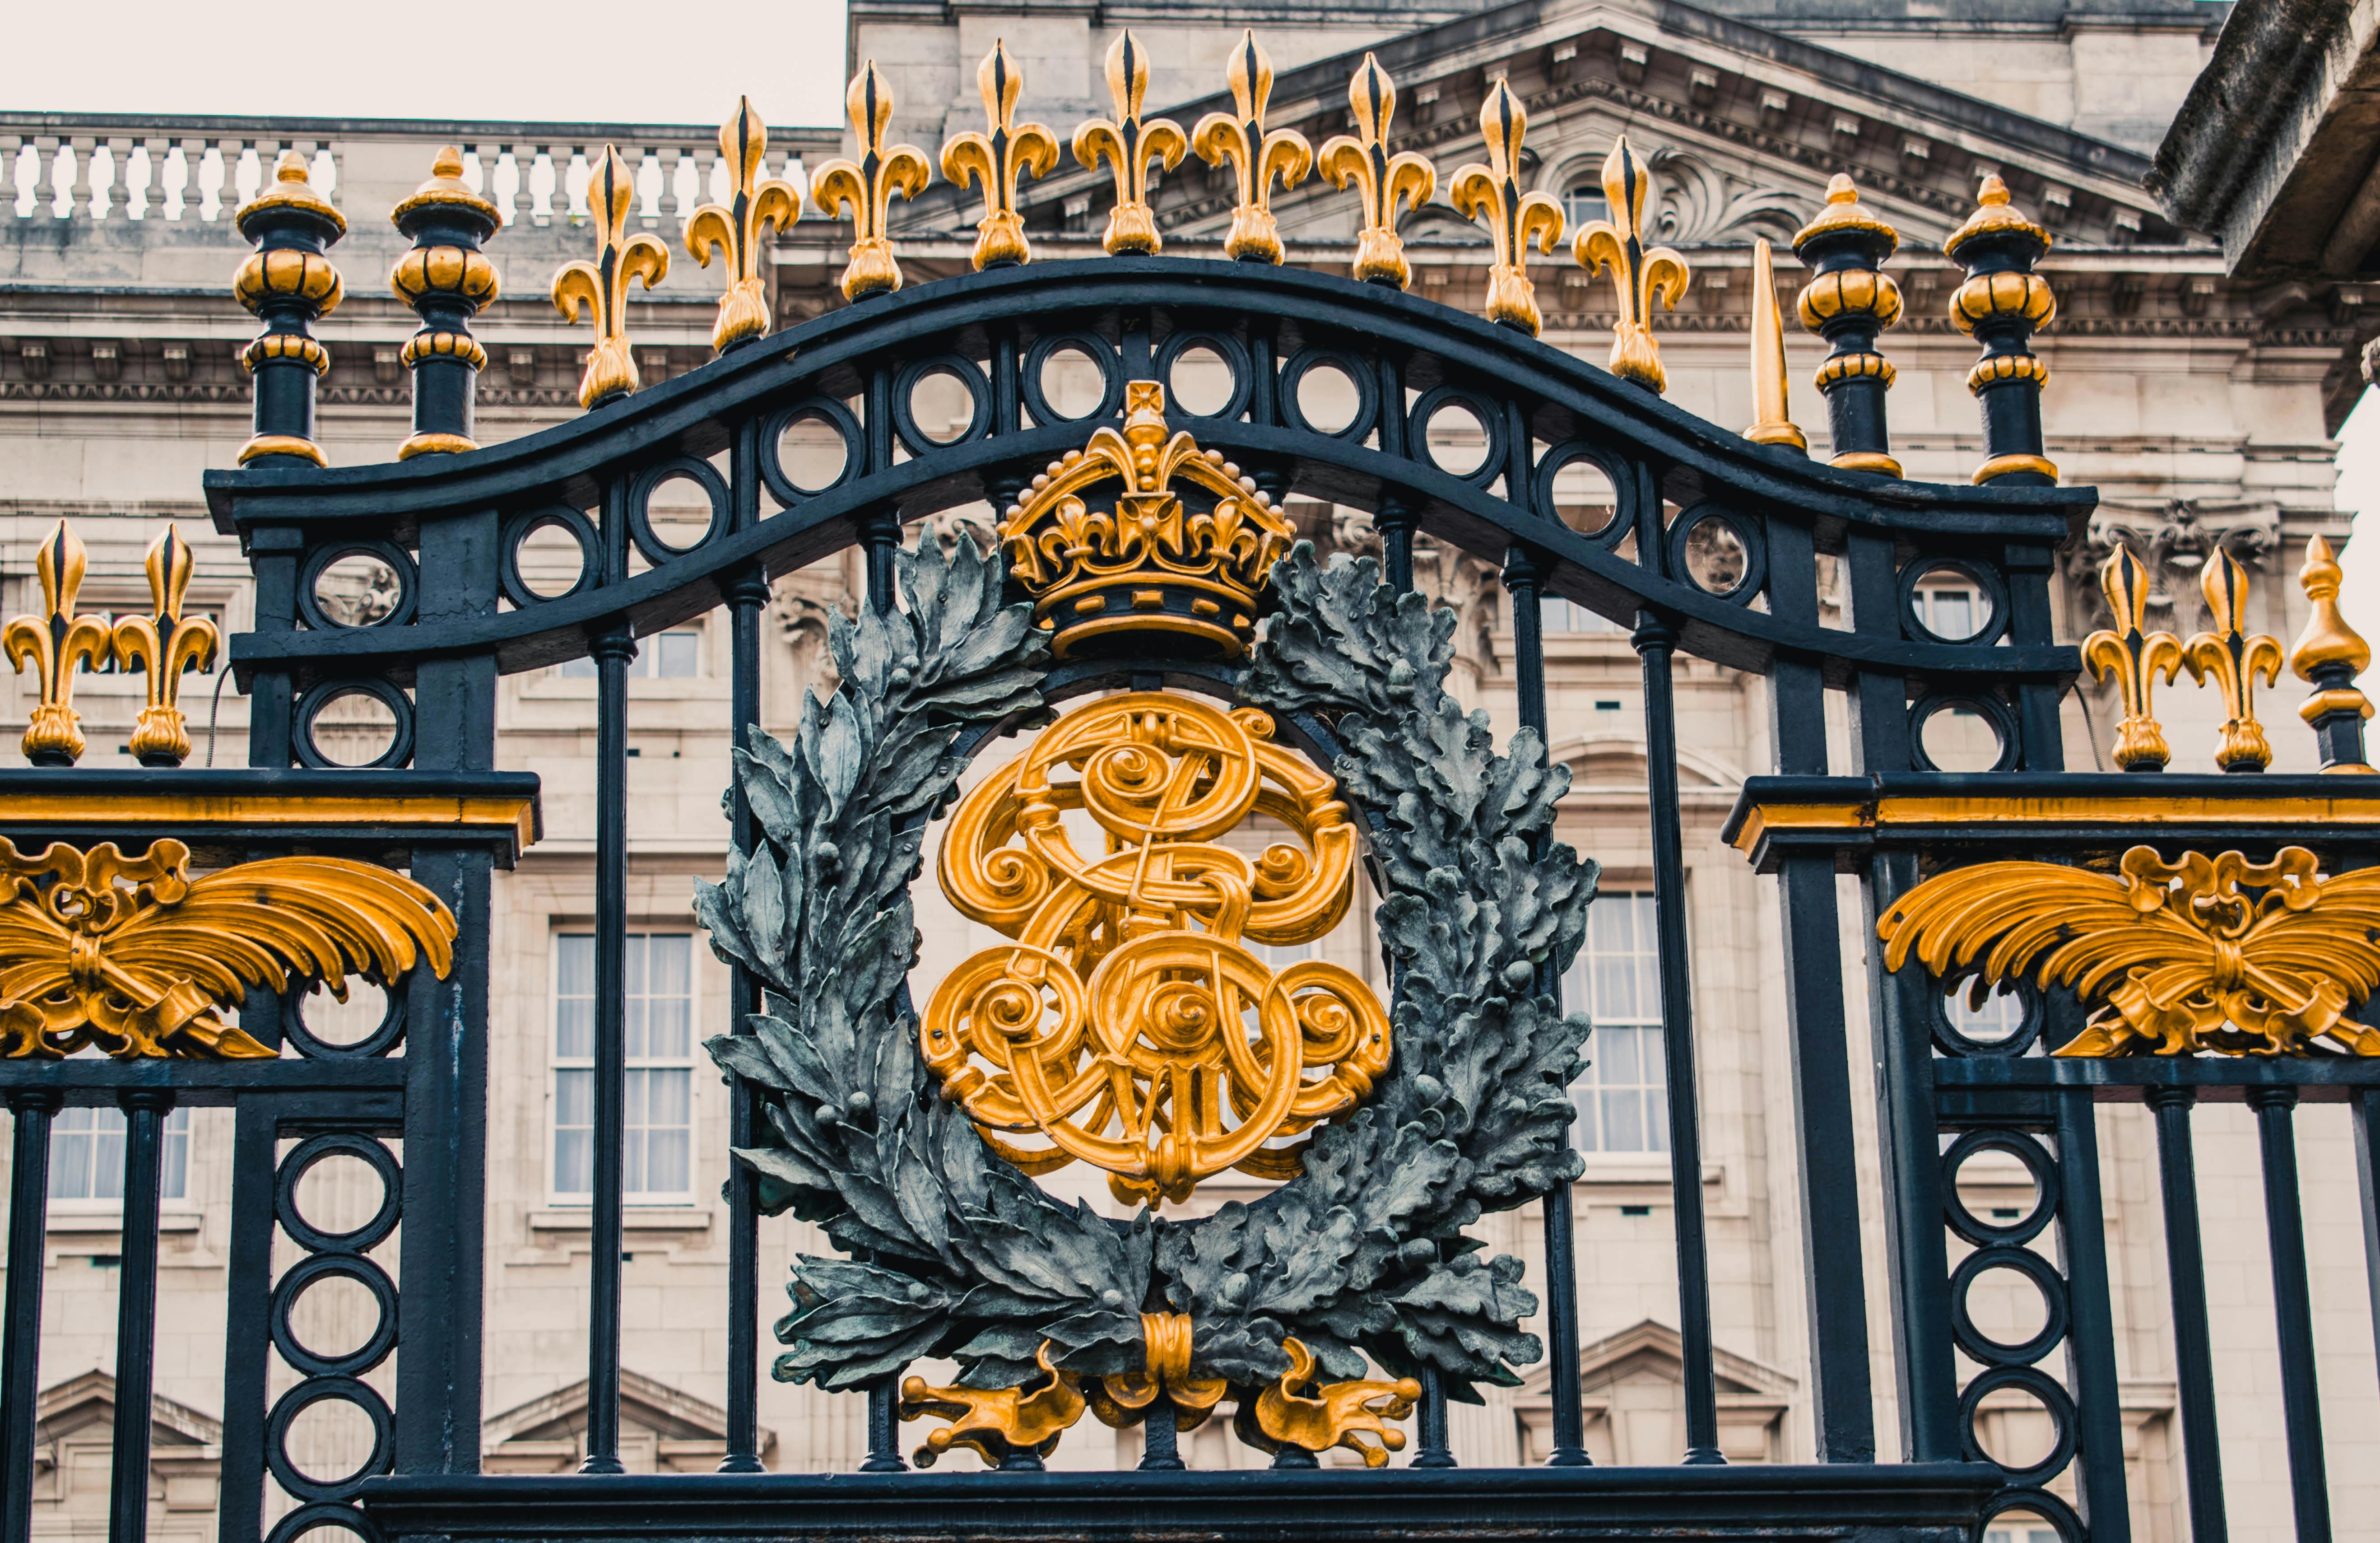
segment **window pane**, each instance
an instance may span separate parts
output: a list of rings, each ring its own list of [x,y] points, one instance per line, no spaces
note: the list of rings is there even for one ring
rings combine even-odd
[[[698,674],[700,632],[688,630],[665,632],[658,639],[656,673],[662,678],[691,678]]]
[[[556,1132],[554,1191],[559,1195],[587,1195],[591,1193],[591,1169],[590,1131],[580,1130]]]
[[[1642,1118],[1642,1095],[1635,1088],[1604,1091],[1600,1102],[1606,1150],[1633,1151],[1647,1149]]]
[[[161,1194],[164,1199],[180,1199],[186,1197],[190,1135],[190,1111],[186,1107],[176,1109],[168,1114],[164,1129]]]
[[[584,1126],[591,1124],[592,1071],[565,1069],[556,1073],[555,1119],[557,1126]]]

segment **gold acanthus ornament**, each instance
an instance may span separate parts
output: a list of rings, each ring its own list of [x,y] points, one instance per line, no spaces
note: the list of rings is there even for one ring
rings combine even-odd
[[[596,261],[575,260],[557,271],[552,284],[552,299],[567,322],[577,322],[583,303],[591,316],[595,335],[577,392],[581,407],[589,409],[639,388],[640,379],[625,323],[630,283],[639,279],[650,291],[665,278],[670,261],[669,249],[654,236],[627,228],[638,197],[633,176],[615,147],[606,144],[586,188],[597,240]]]
[[[284,987],[292,978],[321,980],[342,1001],[352,971],[392,985],[421,959],[441,978],[451,970],[455,918],[434,894],[401,874],[346,859],[298,856],[246,863],[192,879],[185,843],[160,839],[139,857],[128,857],[111,843],[82,850],[57,844],[30,857],[0,837],[0,1057],[56,1058],[91,1045],[118,1059],[169,1057],[220,1059],[272,1058],[276,1052],[216,1015],[239,1005],[249,986]]]
[[[1209,165],[1232,164],[1238,192],[1232,220],[1225,243],[1225,255],[1232,260],[1281,263],[1285,254],[1269,202],[1272,185],[1277,177],[1285,190],[1294,188],[1314,166],[1314,152],[1304,136],[1292,129],[1267,130],[1265,118],[1273,79],[1272,62],[1248,29],[1232,53],[1227,74],[1236,111],[1209,113],[1196,125],[1191,139],[1196,152]]]
[[[1427,204],[1436,188],[1436,171],[1427,159],[1410,151],[1390,154],[1387,148],[1396,101],[1393,80],[1368,52],[1350,81],[1349,100],[1358,134],[1336,136],[1322,144],[1317,163],[1321,175],[1338,188],[1356,189],[1362,216],[1352,275],[1360,281],[1391,284],[1402,289],[1409,286],[1412,273],[1396,229],[1400,205],[1411,212]]]
[[[1295,1176],[1304,1143],[1281,1144],[1356,1106],[1389,1063],[1390,1023],[1362,978],[1337,965],[1306,960],[1275,974],[1254,945],[1295,946],[1325,936],[1343,917],[1352,899],[1355,826],[1332,778],[1273,739],[1269,716],[1157,691],[1103,699],[1067,714],[960,802],[941,846],[939,881],[959,913],[1014,940],[963,961],[935,991],[919,1026],[923,1059],[997,1153],[1031,1174],[1081,1161],[1106,1171],[1117,1197],[1133,1202],[1185,1201],[1200,1181],[1232,1168],[1274,1180]],[[1254,857],[1222,839],[1259,816],[1287,830]],[[1078,809],[1100,833],[1100,851],[1078,852],[1064,820]]]
[[[722,353],[739,342],[766,334],[771,322],[761,269],[768,230],[790,228],[800,218],[800,195],[791,184],[780,178],[763,178],[768,141],[765,123],[746,97],[740,97],[735,112],[720,127],[718,141],[733,188],[729,204],[703,203],[685,222],[682,237],[698,265],[708,268],[715,252],[722,257],[726,284],[713,328],[713,350]]]
[[[2159,676],[2170,684],[2185,664],[2182,642],[2170,632],[2144,630],[2150,579],[2146,569],[2127,547],[2119,546],[2101,565],[2098,578],[2118,625],[2093,632],[2082,641],[2082,659],[2096,679],[2115,679],[2124,707],[2112,758],[2121,771],[2160,771],[2170,759],[2170,749],[2153,711],[2154,687]]]
[[[1118,37],[1105,56],[1104,70],[1115,114],[1113,120],[1093,118],[1078,126],[1072,138],[1072,154],[1084,167],[1095,169],[1102,158],[1108,162],[1114,178],[1115,200],[1101,240],[1108,255],[1158,255],[1163,245],[1150,203],[1148,164],[1153,158],[1167,173],[1178,166],[1189,150],[1189,140],[1178,124],[1169,119],[1146,119],[1143,115],[1150,70],[1146,49],[1129,28]]]
[[[221,644],[220,629],[211,618],[185,615],[187,594],[196,566],[193,551],[171,523],[148,549],[143,565],[152,599],[153,614],[118,616],[112,628],[113,657],[118,671],[140,670],[146,676],[146,701],[127,747],[143,766],[177,767],[193,748],[178,702],[181,675],[188,670],[212,670]]]
[[[1691,273],[1684,258],[1671,248],[1645,246],[1643,214],[1651,179],[1622,135],[1618,137],[1602,168],[1601,180],[1612,219],[1590,221],[1578,229],[1573,243],[1573,257],[1591,276],[1610,269],[1618,306],[1609,367],[1613,373],[1659,393],[1666,389],[1666,375],[1651,328],[1652,302],[1658,295],[1665,309],[1673,309],[1689,286]]]
[[[1561,237],[1566,218],[1560,204],[1542,191],[1522,191],[1517,176],[1528,119],[1507,81],[1500,78],[1486,98],[1479,119],[1488,162],[1459,166],[1448,186],[1451,203],[1467,218],[1488,220],[1492,247],[1486,315],[1492,322],[1537,334],[1543,319],[1525,269],[1528,249],[1534,241],[1543,254],[1551,254]]]
[[[972,181],[980,186],[985,206],[971,260],[976,270],[1028,263],[1031,250],[1016,204],[1020,176],[1046,177],[1058,164],[1061,146],[1052,131],[1041,123],[1014,124],[1014,115],[1023,87],[1023,75],[1005,49],[1003,40],[998,40],[978,66],[978,81],[986,110],[986,130],[958,132],[944,142],[940,158],[944,177],[963,189]]]
[[[2214,857],[2192,851],[2171,864],[2145,844],[2126,851],[2114,876],[2051,863],[2009,861],[1961,868],[1923,881],[1896,903],[1877,925],[1888,968],[1900,969],[1912,952],[1945,981],[1973,977],[1977,986],[2029,978],[2038,987],[2070,986],[2095,1012],[2086,1026],[2057,1055],[2310,1054],[2313,1039],[2326,1038],[2355,1056],[2380,1056],[2380,1033],[2344,1016],[2380,985],[2380,868],[2323,879],[2311,851],[2288,846],[2262,865],[2231,851]]]
[[[2216,757],[2218,767],[2226,772],[2260,772],[2271,763],[2272,748],[2253,709],[2253,689],[2259,674],[2267,686],[2277,684],[2285,659],[2278,639],[2269,635],[2246,633],[2249,578],[2244,567],[2228,552],[2218,548],[2201,574],[2201,586],[2214,626],[2191,637],[2183,646],[2183,662],[2196,683],[2203,686],[2212,677],[2224,700],[2227,714]]]
[[[853,79],[846,91],[846,112],[859,152],[858,159],[837,158],[821,164],[810,182],[813,207],[829,219],[851,218],[854,233],[840,286],[847,301],[898,290],[905,282],[889,235],[889,204],[894,193],[912,200],[926,188],[932,172],[924,152],[912,144],[886,145],[894,103],[890,88],[871,57]]]
[[[22,752],[34,766],[71,766],[86,747],[72,701],[75,673],[79,666],[99,671],[111,658],[112,635],[105,618],[75,612],[88,564],[87,549],[68,523],[61,519],[36,551],[35,566],[42,598],[42,614],[12,617],[0,631],[0,640],[16,672],[34,671],[38,696],[21,741]]]

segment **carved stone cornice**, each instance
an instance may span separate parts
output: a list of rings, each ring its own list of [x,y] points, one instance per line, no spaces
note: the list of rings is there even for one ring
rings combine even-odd
[[[2154,501],[2107,499],[2091,516],[2082,543],[2068,550],[2065,561],[2077,635],[2098,625],[2106,615],[2093,575],[2119,544],[2129,549],[2145,568],[2149,581],[2147,612],[2157,626],[2182,633],[2200,629],[2205,609],[2199,584],[2206,562],[2220,550],[2252,571],[2264,571],[2264,560],[2278,547],[2281,531],[2281,506],[2271,499],[2209,498]]]

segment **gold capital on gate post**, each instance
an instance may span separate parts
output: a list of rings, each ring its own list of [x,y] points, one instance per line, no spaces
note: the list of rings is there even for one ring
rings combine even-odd
[[[987,130],[954,133],[942,146],[941,164],[945,178],[963,189],[971,180],[981,188],[985,209],[971,259],[976,271],[1030,262],[1030,248],[1016,203],[1020,177],[1028,171],[1037,180],[1047,176],[1059,162],[1060,145],[1051,130],[1038,122],[1017,125],[1013,121],[1023,87],[1023,75],[999,39],[978,66],[978,79],[986,110]]]
[[[1470,163],[1458,168],[1450,184],[1450,200],[1466,218],[1488,220],[1493,250],[1486,315],[1492,322],[1537,334],[1543,317],[1525,273],[1526,251],[1534,239],[1543,253],[1550,254],[1560,238],[1566,219],[1559,203],[1542,191],[1522,191],[1516,175],[1526,129],[1526,115],[1507,82],[1499,79],[1483,105],[1479,121],[1488,157],[1487,164]]]
[[[715,251],[722,257],[726,286],[712,331],[714,352],[723,353],[738,343],[767,334],[771,321],[761,264],[767,230],[789,227],[800,218],[800,196],[791,184],[780,178],[762,178],[768,142],[766,125],[746,96],[740,98],[735,112],[722,125],[717,140],[734,186],[730,204],[703,203],[686,220],[682,237],[699,265],[708,268]]]
[[[931,172],[924,152],[912,144],[884,145],[894,104],[892,91],[871,57],[852,80],[846,93],[846,113],[860,151],[858,159],[837,158],[820,166],[811,183],[812,204],[829,219],[852,218],[854,236],[841,286],[847,301],[900,289],[904,280],[888,232],[889,204],[893,194],[914,199],[929,182]]]
[[[1436,173],[1427,159],[1408,151],[1391,155],[1387,148],[1396,100],[1393,80],[1368,52],[1350,81],[1349,100],[1358,134],[1336,136],[1323,143],[1317,161],[1320,174],[1337,188],[1356,189],[1363,217],[1352,274],[1358,280],[1408,287],[1412,273],[1395,227],[1401,200],[1408,212],[1427,204],[1436,188]]]
[[[1227,73],[1236,113],[1215,112],[1201,119],[1193,131],[1192,144],[1209,165],[1232,164],[1237,184],[1237,201],[1225,246],[1226,256],[1233,260],[1281,263],[1284,254],[1269,203],[1270,188],[1277,176],[1285,190],[1295,187],[1313,166],[1313,152],[1307,140],[1294,130],[1267,130],[1264,120],[1273,79],[1272,63],[1249,29],[1232,53]]]
[[[1148,162],[1154,157],[1167,172],[1180,164],[1190,144],[1179,125],[1169,119],[1144,119],[1143,113],[1149,72],[1146,51],[1128,28],[1113,43],[1105,57],[1105,73],[1116,115],[1113,120],[1091,119],[1077,127],[1071,142],[1075,159],[1087,168],[1094,168],[1103,157],[1111,167],[1116,197],[1101,242],[1108,255],[1157,255],[1163,246],[1149,201]]]
[[[625,313],[630,280],[640,279],[649,291],[665,278],[670,261],[668,249],[653,236],[626,229],[637,198],[633,178],[614,146],[606,145],[588,186],[588,200],[598,239],[598,259],[572,261],[557,272],[552,285],[552,298],[567,321],[577,322],[582,301],[590,311],[597,337],[582,376],[578,395],[582,407],[590,408],[638,389],[640,380],[627,334]]]

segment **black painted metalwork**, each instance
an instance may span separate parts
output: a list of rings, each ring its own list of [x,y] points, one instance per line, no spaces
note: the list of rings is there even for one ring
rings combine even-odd
[[[162,1199],[163,1124],[174,1102],[170,1089],[129,1088],[120,1097],[127,1123],[120,1257],[109,1532],[112,1543],[140,1543],[147,1536],[160,1207]]]
[[[2255,1114],[2260,1147],[2281,1374],[2283,1409],[2296,1533],[2306,1543],[2328,1543],[2332,1534],[2311,1310],[2311,1292],[2301,1205],[2293,1114],[2298,1100],[2295,1088],[2266,1086],[2249,1088],[2246,1100]]]
[[[2157,1126],[2160,1179],[2177,1360],[2178,1402],[2183,1442],[2192,1537],[2198,1543],[2226,1543],[2228,1531],[2216,1423],[2214,1373],[2191,1118],[2197,1093],[2191,1087],[2153,1088],[2146,1097]]]
[[[0,1343],[0,1475],[30,1476],[33,1466],[48,1188],[50,1126],[63,1101],[55,1087],[11,1088],[7,1100],[13,1125],[8,1269],[5,1313],[5,1343]],[[31,1536],[31,1485],[28,1482],[10,1482],[0,1488],[0,1543],[27,1543]]]
[[[625,983],[627,846],[626,667],[637,649],[625,627],[613,627],[594,639],[593,651],[598,672],[597,819],[592,1175],[589,1272],[589,1326],[586,1451],[581,1472],[620,1473],[619,1437],[620,1318],[624,1231],[623,1157],[625,1072]]]

